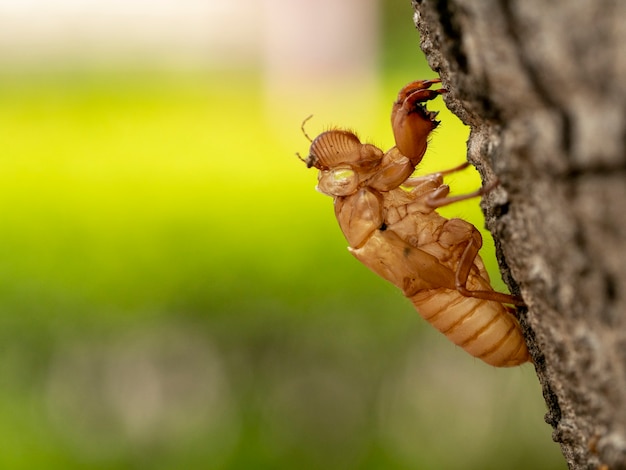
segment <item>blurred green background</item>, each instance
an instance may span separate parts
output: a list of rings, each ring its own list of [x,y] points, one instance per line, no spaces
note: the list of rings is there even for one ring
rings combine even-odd
[[[313,112],[306,131],[313,136],[330,126],[346,126],[385,149],[393,145],[388,119],[391,102],[402,85],[414,79],[433,77],[419,50],[409,1],[345,2],[234,1],[229,8],[217,1],[56,2],[34,1],[7,1],[0,9],[0,130],[0,468],[125,469],[141,468],[282,469],[440,469],[561,469],[566,467],[543,419],[545,407],[532,366],[496,370],[465,354],[424,322],[398,290],[375,276],[351,257],[334,219],[331,200],[315,191],[316,175],[294,156],[309,149],[299,124]],[[463,161],[468,130],[436,100],[429,108],[441,110],[441,125],[433,137],[421,173],[451,167]],[[463,216],[482,229],[478,200],[445,208],[446,216]],[[449,179],[456,193],[477,188],[481,180],[470,170]],[[503,290],[487,233],[483,255],[498,289]]]

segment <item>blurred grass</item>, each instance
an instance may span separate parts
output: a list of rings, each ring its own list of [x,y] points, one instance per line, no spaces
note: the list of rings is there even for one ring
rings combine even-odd
[[[2,155],[3,212],[6,224],[3,236],[5,286],[13,286],[17,297],[21,281],[28,284],[28,292],[52,299],[66,293],[72,298],[105,305],[109,308],[136,308],[147,302],[176,305],[181,286],[198,287],[213,299],[232,288],[227,272],[237,270],[251,279],[241,285],[242,292],[250,292],[259,279],[249,271],[256,266],[271,274],[271,278],[300,286],[329,243],[344,245],[329,214],[330,200],[323,200],[310,188],[313,172],[307,174],[292,153],[306,144],[296,123],[285,123],[289,136],[275,134],[265,123],[260,97],[253,94],[262,87],[248,84],[245,101],[237,95],[243,84],[228,78],[195,77],[179,83],[173,78],[137,78],[119,84],[120,77],[61,78],[44,85],[17,80],[13,87],[5,82],[0,122],[5,132]],[[435,156],[453,155],[444,163],[432,159],[429,171],[455,164],[463,158],[464,131],[458,124],[443,131],[453,145],[432,144]],[[451,209],[480,220],[477,203]],[[210,279],[201,279],[197,270],[211,266]],[[475,174],[465,189],[481,184]]]
[[[245,74],[139,72],[134,74],[64,72],[45,76],[3,75],[0,91],[0,214],[0,336],[2,340],[0,406],[1,468],[482,468],[564,468],[542,417],[541,393],[530,367],[508,371],[494,370],[471,359],[425,325],[399,291],[381,281],[350,257],[332,213],[331,200],[314,191],[315,175],[293,156],[308,146],[296,122],[268,122],[260,76]],[[442,126],[433,138],[423,172],[455,166],[464,159],[467,131],[438,101],[430,108],[441,109]],[[372,113],[362,134],[389,148],[388,108],[399,87],[414,77],[387,78],[379,96],[370,98]],[[477,201],[445,209],[448,216],[461,214],[482,227]],[[481,183],[469,170],[468,178],[454,177],[456,192],[472,190]],[[331,123],[360,128],[361,115],[350,123],[311,122],[309,134]],[[497,279],[493,255],[486,255],[487,266]],[[341,90],[333,100],[341,107]]]

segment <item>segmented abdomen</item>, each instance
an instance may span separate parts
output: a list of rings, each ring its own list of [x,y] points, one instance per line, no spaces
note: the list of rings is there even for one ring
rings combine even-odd
[[[499,367],[508,367],[522,364],[530,360],[526,345],[517,321],[506,309],[503,305],[497,302],[462,296],[458,291],[442,288],[419,292],[410,298],[421,316],[456,344],[473,356],[478,358],[491,365]]]

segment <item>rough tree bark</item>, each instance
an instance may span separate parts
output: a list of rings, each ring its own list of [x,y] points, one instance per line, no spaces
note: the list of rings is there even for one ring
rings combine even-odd
[[[448,107],[472,128],[467,155],[488,182],[497,176],[502,184],[482,202],[489,230],[493,233],[503,274],[513,292],[521,292],[529,309],[521,311],[521,320],[548,409],[546,417],[571,469],[626,469],[626,1],[614,0],[516,0],[414,0],[415,20],[421,35],[421,46],[449,92],[445,97]]]

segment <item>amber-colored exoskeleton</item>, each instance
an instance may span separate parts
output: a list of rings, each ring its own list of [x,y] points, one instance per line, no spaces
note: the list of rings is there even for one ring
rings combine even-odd
[[[438,80],[415,81],[402,88],[392,109],[391,120],[396,145],[385,153],[375,146],[363,143],[350,131],[337,129],[324,132],[312,141],[305,163],[319,170],[317,190],[334,198],[335,215],[349,244],[349,251],[360,261],[377,274],[399,287],[423,317],[455,343],[472,355],[494,366],[514,366],[529,361],[529,354],[513,309],[503,304],[524,305],[520,298],[493,291],[487,273],[478,252],[483,242],[480,233],[472,224],[457,218],[448,220],[435,211],[437,207],[486,193],[490,188],[484,188],[468,195],[448,197],[449,187],[443,183],[443,176],[467,167],[466,163],[450,170],[419,177],[410,177],[426,151],[429,135],[437,126],[436,113],[428,111],[423,104],[445,93],[445,89],[430,89]]]

